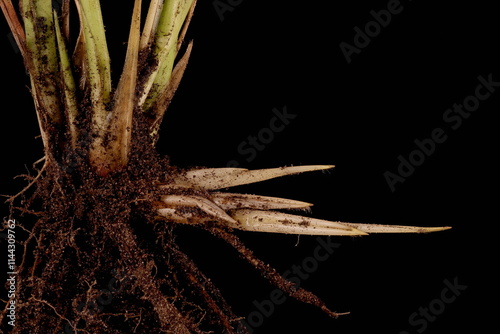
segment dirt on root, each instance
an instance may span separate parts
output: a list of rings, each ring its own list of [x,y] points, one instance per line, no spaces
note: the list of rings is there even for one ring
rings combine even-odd
[[[145,129],[139,126],[146,123],[136,121],[132,151],[127,169],[106,177],[96,175],[85,160],[85,144],[81,145],[82,152],[65,151],[56,159],[47,156],[45,167],[30,196],[25,195],[18,209],[25,212],[37,212],[34,223],[23,227],[30,232],[25,240],[20,240],[23,257],[18,270],[15,299],[17,318],[12,333],[199,333],[217,328],[231,328],[229,306],[214,301],[223,299],[217,289],[211,285],[190,259],[176,247],[172,224],[156,217],[154,204],[161,194],[157,184],[169,183],[180,171],[169,164],[168,158],[157,154]],[[2,324],[6,323],[6,309],[1,315]]]
[[[168,157],[160,156],[154,148],[147,121],[136,115],[134,121],[133,145],[126,169],[103,177],[96,174],[86,160],[89,145],[83,137],[77,152],[63,146],[52,147],[53,154],[47,157],[31,194],[24,193],[16,209],[27,215],[35,214],[34,223],[20,226],[27,234],[23,240],[16,239],[20,245],[21,263],[17,269],[15,298],[16,308],[16,324],[11,333],[167,333],[178,334],[201,333],[249,333],[219,291],[188,256],[178,248],[175,238],[175,223],[161,219],[156,214],[158,202],[162,195],[173,193],[210,197],[210,193],[199,190],[157,187],[161,184],[167,184],[184,171],[170,165]],[[215,236],[224,240],[238,251],[242,259],[248,262],[274,285],[297,300],[316,306],[332,317],[338,317],[318,297],[281,277],[277,271],[257,258],[236,236],[216,222],[210,221],[199,226]],[[0,315],[0,323],[6,324],[7,307]]]

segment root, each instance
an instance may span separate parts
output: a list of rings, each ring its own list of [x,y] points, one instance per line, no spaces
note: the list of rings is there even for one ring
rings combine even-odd
[[[22,195],[27,191],[34,185],[35,185],[43,174],[46,169],[48,164],[48,161],[45,156],[34,163],[33,166],[37,164],[42,161],[45,161],[43,166],[42,167],[38,172],[37,176],[33,178],[31,182],[24,188],[18,193],[15,195],[0,195],[1,196],[9,198],[4,202],[12,204],[18,197]]]
[[[228,334],[236,334],[231,323],[238,320],[237,316],[232,311],[230,307],[225,300],[217,287],[199,270],[195,264],[186,254],[179,250],[176,246],[173,245],[168,248],[176,259],[177,257],[177,263],[182,263],[182,268],[181,272],[183,272],[188,281],[189,281],[202,297],[210,310],[215,314],[221,326],[225,329]],[[241,334],[249,334],[245,327],[237,333]]]
[[[66,329],[81,333],[163,332],[172,334],[213,333],[248,333],[219,290],[200,270],[197,266],[174,242],[173,223],[152,225],[157,220],[154,202],[161,195],[179,198],[186,194],[159,190],[156,184],[169,184],[179,172],[165,160],[146,150],[136,150],[141,153],[131,160],[137,162],[125,172],[103,178],[97,177],[84,165],[69,171],[49,158],[41,159],[45,162],[38,173],[20,193],[7,199],[12,204],[16,198],[23,196],[22,212],[37,214],[37,220],[31,229],[24,229],[28,236],[22,243],[24,251],[17,281],[16,303],[20,317],[15,333],[21,333],[35,327],[41,331],[60,331]],[[295,299],[316,306],[335,319],[341,314],[332,311],[314,294],[296,286],[282,277],[272,268],[259,259],[234,235],[221,228],[206,225],[205,229],[230,244],[270,282]],[[113,289],[105,282],[111,275],[121,288],[113,292],[109,300],[116,299],[103,314],[104,305],[96,303]],[[218,212],[204,206],[204,200],[198,203],[216,217]],[[195,191],[190,198],[206,196],[205,192]],[[26,200],[25,195],[35,184],[36,188]],[[1,320],[5,319],[5,309],[0,316]],[[145,171],[144,166],[155,166]],[[115,279],[117,270],[121,278]],[[123,290],[126,281],[127,289]]]
[[[163,328],[168,328],[172,333],[185,334],[191,334],[190,330],[195,330],[194,323],[182,315],[179,311],[162,293],[157,282],[151,274],[153,263],[152,261],[148,261],[147,257],[144,253],[138,246],[136,239],[129,226],[122,224],[117,224],[114,226],[109,226],[108,235],[114,235],[118,247],[122,255],[123,263],[130,276],[135,278],[133,284],[143,292],[143,299],[149,301],[152,305],[159,318]]]
[[[222,229],[217,227],[212,227],[207,229],[214,235],[224,240],[239,252],[243,259],[244,259],[258,270],[266,278],[275,286],[297,300],[317,307],[330,316],[337,319],[339,316],[349,314],[348,312],[344,313],[339,313],[331,311],[322,300],[313,293],[299,287],[298,288],[291,282],[282,277],[275,269],[271,267],[255,256],[251,250],[247,248],[237,236]]]
[[[58,317],[62,320],[66,321],[72,328],[76,333],[76,328],[72,322],[68,319],[58,313],[57,309],[52,305],[46,301],[44,300],[38,299],[34,297],[30,298],[30,300],[34,300],[34,301],[42,303],[50,307]]]

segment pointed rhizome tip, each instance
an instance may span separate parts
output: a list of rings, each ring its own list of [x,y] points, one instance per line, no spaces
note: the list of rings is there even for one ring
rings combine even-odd
[[[306,172],[333,169],[335,165],[308,165],[252,170],[241,168],[206,168],[189,170],[178,176],[171,184],[161,185],[165,189],[197,189],[209,192],[208,198],[195,195],[166,195],[162,197],[162,205],[157,212],[163,217],[176,222],[189,224],[216,221],[231,228],[250,231],[291,234],[318,235],[367,235],[373,233],[428,233],[446,230],[452,227],[427,227],[354,223],[323,220],[299,215],[294,215],[272,210],[285,209],[306,209],[310,207],[311,203],[281,198],[245,194],[227,193],[215,191],[221,189],[259,182],[279,177]],[[186,208],[196,208],[196,210],[186,210]]]

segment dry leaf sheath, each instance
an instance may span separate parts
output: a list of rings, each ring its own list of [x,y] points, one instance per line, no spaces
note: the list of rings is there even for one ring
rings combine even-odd
[[[20,197],[25,197],[21,211],[38,212],[28,237],[23,243],[25,255],[19,270],[16,298],[20,320],[14,331],[24,333],[36,328],[41,332],[124,333],[140,326],[145,333],[199,333],[208,331],[236,333],[238,320],[219,292],[176,245],[174,229],[179,224],[192,225],[225,240],[275,285],[298,300],[315,305],[333,317],[339,316],[312,293],[296,287],[254,256],[233,233],[233,229],[249,231],[295,234],[353,236],[374,233],[423,233],[444,230],[450,227],[418,227],[334,222],[279,211],[309,208],[312,204],[296,200],[225,192],[227,188],[305,172],[329,170],[333,165],[298,166],[253,170],[238,168],[200,168],[181,170],[170,165],[168,158],[159,156],[155,150],[161,122],[185,71],[194,44],[183,41],[197,1],[189,0],[152,0],[142,23],[141,0],[134,1],[123,71],[117,83],[113,83],[104,23],[99,0],[63,0],[59,13],[52,5],[52,0],[22,0],[17,11],[10,0],[0,0],[2,10],[21,52],[30,79],[31,89],[44,147],[44,164],[38,176],[26,190],[8,199],[13,203]],[[100,297],[103,287],[110,279],[120,283],[113,302],[104,313],[95,309],[94,301]]]

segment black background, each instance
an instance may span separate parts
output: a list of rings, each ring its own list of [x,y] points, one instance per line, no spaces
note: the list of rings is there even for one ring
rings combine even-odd
[[[387,8],[388,1],[337,1],[331,4],[248,1],[218,1],[234,5],[220,17],[211,1],[199,1],[187,38],[194,40],[193,53],[181,86],[167,113],[158,148],[179,166],[223,167],[235,159],[246,169],[311,164],[336,164],[333,172],[305,174],[243,187],[238,191],[297,199],[314,203],[312,216],[332,220],[372,223],[432,226],[454,226],[452,230],[426,235],[374,235],[363,237],[332,237],[333,241],[341,245],[329,259],[321,264],[301,285],[317,294],[334,310],[352,313],[334,321],[316,309],[287,298],[254,333],[384,333],[417,332],[407,318],[440,297],[446,279],[468,286],[465,291],[425,328],[425,333],[454,333],[470,325],[477,334],[494,329],[498,298],[495,246],[498,218],[492,214],[497,197],[496,169],[497,115],[500,91],[493,94],[455,131],[442,120],[445,111],[474,93],[480,75],[500,82],[498,20],[491,5],[452,2],[402,1],[403,10],[348,63],[338,46],[342,42],[353,44],[355,26],[362,28],[373,19],[369,12]],[[35,116],[20,55],[15,53],[8,39],[6,22],[1,21],[1,157],[0,194],[13,194],[25,184],[14,176],[23,173],[43,155]],[[204,232],[184,227],[179,232],[179,244],[219,286],[238,315],[245,316],[256,309],[252,302],[266,300],[273,288],[228,246]],[[254,253],[282,273],[312,255],[317,243],[316,237],[237,232]],[[448,137],[393,193],[384,178],[385,171],[397,172],[399,154],[406,157],[417,148],[413,140],[429,138],[433,128],[444,128]],[[132,2],[102,1],[115,73],[120,72]],[[297,117],[250,161],[236,149],[240,143],[269,125],[273,108],[284,108]],[[2,218],[8,215],[8,206],[2,205]]]

